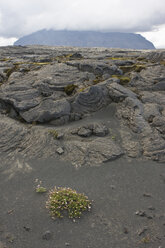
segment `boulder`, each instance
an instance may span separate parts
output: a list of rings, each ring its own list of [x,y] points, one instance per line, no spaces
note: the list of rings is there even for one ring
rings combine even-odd
[[[161,111],[160,113],[161,109],[161,106],[157,104],[151,103],[147,103],[145,104],[144,105],[144,117],[148,122],[152,122],[154,118],[154,117],[159,116],[161,116]]]
[[[122,75],[122,71],[115,65],[109,65],[104,62],[88,61],[89,60],[84,61],[86,60],[78,62],[67,62],[67,65],[73,66],[78,68],[80,71],[94,73],[92,74],[99,75],[101,75],[100,76],[104,74],[114,75]]]
[[[83,137],[88,137],[92,135],[93,135],[97,136],[102,137],[106,136],[109,132],[109,131],[105,124],[101,123],[97,123],[95,122],[93,123],[88,124],[78,127],[80,128],[74,129],[72,129],[71,132],[72,134],[76,134]]]
[[[72,107],[72,111],[78,113],[88,113],[96,111],[104,106],[110,102],[110,100],[108,96],[108,91],[106,87],[104,86],[96,85],[89,87],[90,88],[83,92],[81,92],[75,97],[75,99],[71,105]]]
[[[112,99],[112,101],[117,102],[123,101],[126,97],[136,98],[136,94],[134,93],[130,90],[117,83],[113,82],[114,83],[108,83],[106,84],[108,91],[110,99]]]
[[[60,118],[63,116],[69,116],[71,108],[69,103],[66,99],[58,100],[56,101],[50,98],[51,99],[46,99],[43,101],[37,106],[27,111],[21,111],[20,114],[23,119],[28,123],[36,121],[41,123],[48,122],[52,120]]]
[[[91,141],[85,141],[87,142],[79,141],[71,141],[66,143],[67,156],[66,158],[70,160],[73,164],[77,166],[90,165],[94,166],[95,165],[114,160],[122,156],[124,153],[121,147],[112,140],[108,138],[107,138],[103,140],[103,138],[98,138]]]
[[[93,131],[88,128],[82,127],[80,127],[77,131],[77,133],[78,135],[83,137],[87,137],[91,136],[92,132]]]

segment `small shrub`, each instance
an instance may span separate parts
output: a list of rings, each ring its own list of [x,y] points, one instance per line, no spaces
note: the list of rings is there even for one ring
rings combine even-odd
[[[131,72],[132,71],[139,72],[147,67],[145,65],[135,64],[134,65],[128,66],[120,66],[119,68],[125,73]]]
[[[160,64],[165,66],[165,60],[161,60],[163,61],[160,61]]]
[[[12,60],[9,58],[0,58],[0,62],[4,62]]]
[[[64,63],[68,61],[72,58],[73,54],[63,54],[65,55],[61,55],[56,57],[55,58],[54,60],[58,61],[60,63]]]
[[[91,208],[91,203],[88,199],[88,197],[83,194],[78,193],[70,188],[61,188],[63,187],[55,188],[49,192],[49,198],[46,204],[46,208],[48,208],[52,217],[55,218],[62,218],[62,212],[67,211],[68,213],[68,217],[71,218],[80,218],[81,215],[83,211],[89,211]]]
[[[35,189],[36,193],[43,193],[47,192],[47,189],[45,187],[41,186],[42,182],[43,181],[39,181],[39,179],[35,179],[35,183],[38,183]]]
[[[64,92],[68,95],[71,95],[75,89],[76,87],[77,89],[77,85],[71,84],[69,85],[68,85],[64,88]]]
[[[39,66],[42,66],[51,64],[51,62],[35,62],[31,63],[31,64]]]
[[[18,71],[19,68],[18,65],[14,65],[13,67],[5,70],[5,72],[8,79],[12,73]]]
[[[147,236],[141,239],[141,243],[149,243],[150,242],[150,238],[151,237]]]
[[[138,61],[142,61],[147,62],[147,59],[144,57],[138,57],[137,59]]]
[[[96,76],[94,80],[93,79],[93,83],[94,85],[99,83],[103,81],[103,78],[100,76]]]
[[[130,57],[108,57],[105,59],[112,60],[130,60]]]
[[[130,78],[125,76],[113,75],[111,76],[114,78],[116,78],[120,80],[120,84],[123,85],[125,85],[129,83],[130,82]]]
[[[56,138],[57,140],[58,134],[57,130],[49,130],[49,134],[51,134],[55,140]]]
[[[25,62],[16,62],[12,64],[15,66],[17,66],[25,64]]]
[[[32,121],[32,123],[31,123],[33,126],[37,125],[37,121]]]
[[[133,71],[135,69],[134,65],[132,66],[133,65],[129,66],[122,66],[118,67],[124,72],[122,73],[127,73]]]
[[[136,65],[135,70],[137,72],[142,72],[140,71],[146,68],[146,66],[142,65]]]
[[[36,193],[43,193],[47,192],[47,189],[45,187],[39,186],[37,187],[36,188]]]
[[[80,93],[81,92],[85,91],[87,87],[86,88],[84,87],[80,88],[76,91]]]

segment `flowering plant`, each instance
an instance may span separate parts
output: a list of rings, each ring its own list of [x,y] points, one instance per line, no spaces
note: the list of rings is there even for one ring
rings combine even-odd
[[[49,197],[47,203],[46,201],[46,206],[49,210],[52,217],[55,218],[62,218],[62,212],[67,211],[68,213],[69,218],[80,218],[81,215],[83,211],[90,210],[91,208],[91,203],[88,199],[88,197],[83,194],[78,193],[70,188],[64,188],[60,187],[56,188],[56,186],[54,189],[49,192]]]

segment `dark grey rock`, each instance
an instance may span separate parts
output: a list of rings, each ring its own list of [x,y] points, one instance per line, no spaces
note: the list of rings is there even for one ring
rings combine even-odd
[[[124,226],[123,231],[126,235],[127,234],[129,233],[128,230],[128,229],[129,228],[125,227]]]
[[[27,122],[31,122],[35,121],[40,122],[48,122],[54,119],[60,118],[63,116],[69,115],[70,113],[70,105],[68,101],[64,99],[55,101],[56,100],[50,99],[46,99],[40,103],[41,104],[34,108],[32,108],[28,111],[20,112],[21,117]]]
[[[136,98],[127,97],[122,103],[122,104],[118,110],[117,111],[118,117],[122,119],[129,127],[133,132],[137,133],[141,133],[146,129],[144,128],[149,128],[148,123],[147,124],[143,116],[143,106],[140,101]]]
[[[138,231],[138,235],[140,236],[144,234],[144,233],[149,229],[145,227],[143,228],[142,229]]]
[[[148,122],[152,122],[155,116],[156,118],[156,116],[159,117],[161,116],[161,111],[160,113],[161,109],[161,108],[158,104],[148,103],[146,104],[144,104],[144,117]]]
[[[65,116],[61,116],[61,117],[50,121],[49,124],[52,125],[56,126],[63,125],[67,123],[68,123],[69,119],[69,115],[63,115]]]
[[[165,141],[161,136],[157,130],[152,131],[152,133],[143,138],[143,152],[144,156],[149,157],[156,161],[165,162]]]
[[[52,238],[52,234],[49,230],[47,231],[44,233],[43,232],[42,239],[45,240],[50,240]]]
[[[92,126],[92,131],[94,135],[101,137],[103,137],[107,135],[109,131],[108,129],[104,124],[100,123],[94,123]]]
[[[39,95],[38,91],[34,89],[28,89],[30,88],[25,86],[19,87],[15,86],[17,85],[12,86],[8,85],[4,87],[2,87],[2,92],[0,92],[0,100],[12,105],[16,110],[20,111],[27,110],[36,106],[39,104],[39,98],[38,100]]]
[[[127,89],[121,85],[117,83],[113,82],[114,83],[109,82],[111,83],[107,83],[107,85],[109,96],[114,102],[118,102],[122,101],[127,97],[135,98],[136,96],[136,94],[131,91],[132,90]]]
[[[156,210],[155,209],[153,206],[149,206],[148,209],[152,211]]]
[[[26,226],[23,227],[25,231],[29,232],[31,229],[30,227]]]
[[[128,60],[123,60],[115,59],[117,60],[113,59],[113,63],[118,66],[129,66],[134,64],[135,62],[136,61]]]
[[[138,212],[137,210],[135,214],[139,216],[144,217],[146,216],[146,212],[142,210],[138,210]]]
[[[58,147],[60,148],[57,148],[56,152],[60,155],[61,155],[65,152],[64,151],[62,147]]]
[[[144,193],[143,196],[146,197],[151,197],[153,196],[149,193]]]
[[[94,60],[89,62],[87,59],[86,61],[74,62],[67,62],[67,65],[73,66],[78,68],[80,71],[93,73],[95,75],[99,75],[101,76],[105,74],[114,75],[122,75],[122,71],[115,65],[108,65],[107,63],[103,62],[97,62]]]
[[[165,91],[165,80],[163,81],[161,81],[155,84],[156,85],[152,88],[155,90],[161,91]]]
[[[77,166],[90,165],[100,164],[100,163],[114,160],[122,156],[124,153],[122,149],[119,145],[109,138],[95,138],[97,139],[87,141],[85,142],[79,140],[75,140],[66,142],[67,157],[73,164]]]
[[[109,132],[109,131],[105,124],[101,123],[99,123],[93,122],[95,123],[91,123],[87,124],[75,129],[72,129],[71,132],[73,135],[76,134],[83,137],[88,137],[92,135],[95,135],[99,137],[103,137],[107,135]]]
[[[164,126],[165,124],[165,116],[158,115],[154,117],[153,120],[152,125],[158,127]]]
[[[153,102],[161,106],[164,106],[165,102],[165,100],[164,95],[160,92],[154,92],[142,91],[140,94],[140,98],[142,103],[153,103]],[[154,98],[154,102],[153,100]]]
[[[78,135],[83,137],[87,137],[91,136],[92,132],[93,131],[89,129],[84,127],[81,127],[78,131],[77,133]]]
[[[153,51],[148,53],[147,56],[145,56],[147,60],[149,60],[153,62],[159,62],[165,59],[165,54],[164,50],[159,50],[161,51]]]
[[[143,70],[139,73],[134,73],[131,80],[130,85],[137,88],[139,90],[144,91],[154,91],[152,90],[158,91],[159,89],[159,84],[161,89],[162,86],[163,88],[163,83],[161,83],[165,78],[165,73],[164,66],[162,65],[153,65],[151,66],[146,66],[144,70]]]
[[[1,73],[0,74],[0,83],[3,83],[5,79],[4,75]]]
[[[87,90],[89,91],[82,92],[78,94],[74,101],[71,105],[72,107],[72,111],[78,113],[87,113],[96,111],[100,109],[104,106],[110,101],[108,97],[108,91],[105,86],[97,85],[96,86],[92,86]]]

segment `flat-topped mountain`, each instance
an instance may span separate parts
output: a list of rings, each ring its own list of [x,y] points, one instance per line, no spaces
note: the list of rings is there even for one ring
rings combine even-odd
[[[130,33],[110,32],[83,31],[70,31],[62,30],[58,31],[52,30],[41,30],[28,35],[23,37],[17,40],[14,44],[15,45],[34,45],[38,44],[39,45],[61,46],[65,46],[88,47],[105,47],[118,48],[139,49],[155,49],[154,45],[149,41],[139,34]]]

